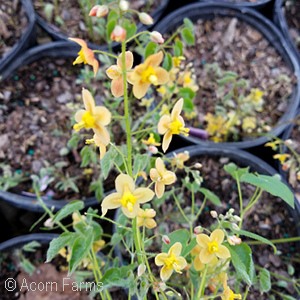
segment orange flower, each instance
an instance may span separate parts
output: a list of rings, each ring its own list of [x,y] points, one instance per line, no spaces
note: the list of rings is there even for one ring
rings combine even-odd
[[[110,37],[112,41],[120,42],[125,41],[126,37],[126,30],[122,27],[118,25],[117,24],[112,32]]]
[[[123,96],[124,92],[124,86],[122,72],[122,54],[120,54],[117,60],[117,64],[110,67],[106,70],[106,73],[109,78],[112,79],[111,87],[111,91],[114,97],[118,97]],[[127,50],[125,54],[126,66],[126,70],[128,71],[132,68],[133,62],[133,56],[132,52],[128,51]]]
[[[99,63],[95,58],[93,50],[89,49],[85,41],[81,39],[77,38],[69,38],[69,40],[73,41],[80,45],[81,46],[81,50],[78,52],[78,56],[76,59],[73,63],[73,65],[80,64],[82,63],[90,65],[93,67],[94,75],[96,76],[97,73],[99,68]]]
[[[92,139],[88,139],[84,142],[87,144],[94,144],[99,148],[100,154],[100,161],[103,158],[106,153],[106,147],[109,143],[109,141],[102,140],[102,138],[96,134],[95,133]]]
[[[174,106],[171,115],[163,115],[160,119],[158,125],[158,130],[159,134],[163,134],[164,136],[162,146],[163,152],[164,150],[165,153],[169,146],[172,139],[172,135],[178,134],[188,135],[189,129],[184,127],[185,123],[183,119],[180,115],[183,105],[183,98],[180,98]]]
[[[145,60],[145,62],[135,67],[135,68],[132,72],[128,74],[128,82],[133,85],[133,93],[136,98],[140,99],[144,97],[147,91],[151,84],[155,85],[159,85],[167,83],[169,79],[169,75],[166,70],[159,66],[163,59],[163,53],[161,50],[159,53],[151,55]]]

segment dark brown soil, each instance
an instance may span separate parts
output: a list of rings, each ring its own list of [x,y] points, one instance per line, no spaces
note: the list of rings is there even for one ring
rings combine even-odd
[[[195,32],[196,38],[195,46],[188,47],[184,54],[188,62],[193,62],[199,89],[196,96],[195,102],[197,106],[197,120],[193,121],[192,126],[205,128],[204,116],[209,112],[215,115],[216,105],[222,106],[223,99],[216,93],[217,86],[216,79],[212,78],[205,69],[205,65],[215,63],[224,71],[235,71],[240,77],[249,81],[249,86],[246,96],[252,88],[258,88],[265,92],[263,110],[256,113],[258,124],[262,119],[265,124],[263,130],[255,128],[251,134],[244,132],[241,126],[237,135],[228,136],[227,141],[241,141],[257,136],[268,129],[274,126],[285,110],[288,103],[287,100],[292,91],[293,85],[293,75],[278,53],[258,31],[247,24],[236,19],[217,17],[211,20],[199,20],[195,26]]]
[[[0,7],[0,59],[14,46],[21,36],[26,29],[28,22],[28,20],[23,7],[20,0],[1,0]]]
[[[299,1],[295,0],[287,0],[285,1],[284,2],[284,11],[286,20],[289,28],[289,32],[291,37],[293,40],[299,51],[300,53],[300,5]]]
[[[9,79],[0,84],[2,103],[0,110],[0,134],[1,138],[0,153],[0,162],[11,166],[13,172],[22,173],[27,179],[32,174],[38,174],[42,167],[50,167],[59,162],[64,162],[61,173],[56,174],[57,178],[76,177],[75,181],[81,194],[76,194],[70,190],[66,192],[54,190],[54,186],[58,181],[53,182],[45,192],[55,199],[86,197],[91,194],[89,190],[89,183],[94,179],[98,178],[99,168],[91,165],[86,168],[92,168],[92,173],[84,175],[85,168],[80,168],[81,159],[79,154],[82,147],[84,139],[81,135],[81,141],[77,149],[67,150],[67,142],[72,137],[72,117],[76,110],[82,107],[81,89],[83,85],[80,71],[82,66],[72,66],[73,59],[52,59],[46,58],[21,68]],[[91,78],[90,82],[97,95],[95,99],[98,104],[103,104],[103,92],[99,93],[100,84],[95,85],[95,80]],[[26,183],[17,187],[17,191],[31,191],[31,182]],[[92,135],[91,131],[86,133],[88,139]],[[62,150],[68,151],[63,155]]]
[[[105,22],[105,18],[92,18],[88,16],[90,9],[95,5],[103,2],[95,0],[86,2],[83,1],[72,0],[73,1],[59,1],[58,10],[56,13],[54,9],[50,22],[50,23],[55,26],[57,30],[70,37],[74,37],[81,38],[88,41],[101,44],[105,41],[103,39],[106,35]],[[151,14],[160,4],[162,0],[153,0],[149,1],[143,0],[130,1],[130,8],[140,11],[142,10]],[[41,1],[39,0],[33,0],[33,3],[36,10],[45,20],[49,21],[45,13],[45,5],[50,4],[55,4],[54,0]],[[89,34],[89,26],[94,26],[93,34]],[[79,4],[83,2],[83,9]]]

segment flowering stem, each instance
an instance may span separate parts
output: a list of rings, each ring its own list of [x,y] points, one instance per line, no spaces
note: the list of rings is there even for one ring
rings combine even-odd
[[[196,299],[201,299],[202,295],[203,297],[204,291],[206,280],[206,276],[208,267],[209,266],[205,265],[205,268],[202,275],[201,280],[201,281],[198,292]]]
[[[145,34],[149,34],[151,33],[147,31],[144,31],[140,32],[131,37],[124,42],[127,43],[135,39],[139,36]]]
[[[105,55],[111,57],[115,59],[117,59],[119,58],[115,55],[104,51],[98,50],[93,50],[94,53],[97,53]]]

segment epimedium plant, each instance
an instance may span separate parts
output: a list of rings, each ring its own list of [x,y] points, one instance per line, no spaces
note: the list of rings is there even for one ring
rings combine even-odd
[[[101,202],[101,214],[96,210],[90,209],[84,214],[79,213],[84,206],[82,201],[71,202],[55,214],[45,206],[39,192],[41,190],[39,178],[34,178],[34,188],[41,205],[49,215],[48,226],[59,226],[64,232],[50,243],[47,256],[49,262],[57,253],[67,257],[69,272],[72,273],[82,265],[89,266],[97,283],[102,283],[99,292],[101,299],[112,299],[109,288],[116,286],[128,289],[128,298],[134,295],[141,299],[166,299],[170,297],[189,299],[246,299],[251,287],[258,285],[261,292],[269,292],[271,288],[270,273],[265,268],[256,274],[252,257],[252,250],[243,237],[249,238],[276,248],[272,242],[265,238],[242,228],[243,222],[251,208],[259,201],[263,191],[281,198],[293,208],[294,198],[292,193],[278,177],[251,173],[248,168],[240,168],[231,163],[224,168],[236,182],[239,196],[239,211],[236,215],[232,209],[222,216],[212,209],[211,215],[214,220],[207,228],[202,227],[199,220],[207,200],[217,207],[222,202],[213,192],[202,187],[201,166],[200,162],[188,167],[184,164],[189,158],[189,153],[179,153],[173,159],[165,156],[174,135],[188,135],[189,131],[182,116],[182,111],[190,112],[193,90],[198,89],[193,83],[191,66],[187,66],[183,70],[179,68],[182,57],[183,42],[176,38],[177,34],[165,41],[159,32],[129,32],[122,25],[127,14],[123,14],[125,1],[120,1],[121,8],[113,10],[118,17],[110,36],[113,41],[121,42],[121,53],[117,55],[98,50],[92,51],[85,42],[77,38],[71,39],[82,47],[74,64],[84,63],[92,66],[96,75],[99,65],[94,53],[111,56],[115,61],[106,71],[110,84],[111,93],[123,107],[122,121],[126,136],[126,145],[117,145],[109,131],[114,112],[103,105],[96,105],[93,95],[88,89],[82,89],[83,109],[76,111],[75,118],[74,131],[79,132],[83,129],[94,132],[85,142],[99,148],[101,169],[106,177],[111,169],[115,168],[118,173],[115,179],[115,191],[108,194]],[[184,225],[180,224],[171,232],[166,235],[153,229],[165,221],[158,213],[160,207],[166,201],[171,201],[179,210],[184,220]],[[115,224],[117,228],[107,245],[111,247],[103,263],[96,254],[98,250],[104,247],[103,237],[107,235],[95,220],[105,220]],[[159,103],[145,114],[140,122],[136,124],[132,121],[134,103],[139,101],[149,108],[152,104],[158,93],[164,95]],[[193,43],[193,25],[186,19],[184,25],[178,29],[183,41],[187,43]],[[112,250],[117,247],[125,249],[129,258],[127,266],[118,267],[118,259],[113,259]],[[138,41],[138,50],[144,49],[144,61],[134,66],[134,54],[129,50],[134,40]],[[244,201],[241,190],[242,182],[254,186],[254,191],[250,201]],[[103,17],[103,6],[92,7],[91,16]],[[191,200],[189,207],[185,207],[183,188],[188,191],[188,196]],[[72,228],[63,224],[63,220],[72,214],[73,218]],[[109,210],[119,209],[119,217],[115,220],[110,217]],[[149,23],[149,16],[141,12],[141,22]],[[201,206],[194,201],[197,194],[203,195]],[[176,174],[179,170],[184,173],[182,181]],[[262,96],[260,91],[253,91],[259,93],[259,104]],[[299,283],[295,282],[295,288],[299,290]],[[230,278],[234,278],[235,284],[231,284]],[[163,153],[158,151],[161,143]],[[235,75],[231,74],[232,79],[237,80]],[[159,135],[163,136],[160,144]],[[156,247],[151,243],[156,240]],[[153,157],[149,153],[158,155]]]

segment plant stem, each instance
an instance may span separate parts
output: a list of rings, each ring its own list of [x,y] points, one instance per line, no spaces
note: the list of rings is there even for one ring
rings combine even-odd
[[[118,59],[118,56],[115,55],[104,51],[98,50],[93,50],[94,53],[97,53],[105,55],[111,57],[115,59]]]
[[[201,282],[199,288],[196,299],[194,300],[200,300],[204,293],[204,291],[206,280],[206,276],[208,268],[207,264],[206,266],[205,264],[205,268],[204,270],[201,278]]]

